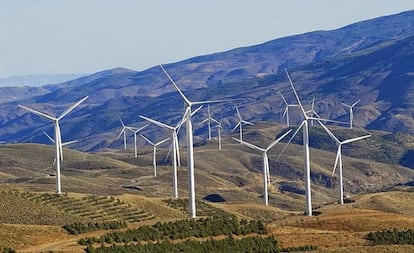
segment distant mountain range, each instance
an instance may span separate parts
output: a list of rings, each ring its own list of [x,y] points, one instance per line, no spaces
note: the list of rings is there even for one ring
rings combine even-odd
[[[245,118],[250,121],[267,121],[280,122],[284,106],[278,92],[282,92],[291,103],[295,102],[284,72],[288,69],[301,97],[308,109],[313,96],[316,100],[315,108],[321,116],[343,121],[348,121],[348,112],[341,102],[350,103],[361,100],[354,110],[354,122],[357,127],[395,132],[414,133],[414,23],[414,11],[408,11],[399,14],[368,20],[330,31],[318,31],[277,39],[258,45],[234,49],[229,51],[196,57],[179,62],[164,65],[176,82],[190,98],[196,100],[230,98],[237,101],[212,106],[212,113],[229,128],[236,122],[235,106],[237,105]],[[82,139],[77,148],[84,150],[100,150],[119,147],[121,143],[116,137],[120,129],[119,115],[127,124],[142,125],[138,115],[142,114],[169,123],[176,123],[183,111],[182,101],[160,68],[156,66],[141,72],[120,68],[100,72],[63,83],[29,88],[0,88],[0,140],[8,142],[48,142],[42,131],[52,131],[52,124],[17,108],[19,103],[52,113],[60,113],[72,103],[86,95],[90,96],[86,103],[62,121],[62,133],[65,140]],[[196,123],[196,134],[201,135],[203,127]],[[292,110],[292,120],[298,122],[298,113]],[[204,109],[197,117],[201,119],[207,115]]]
[[[58,75],[33,75],[19,76],[15,76],[4,78],[0,78],[0,87],[6,86],[10,87],[31,86],[40,86],[48,84],[54,84],[64,82],[75,79],[76,79],[86,75],[84,74],[62,74]]]

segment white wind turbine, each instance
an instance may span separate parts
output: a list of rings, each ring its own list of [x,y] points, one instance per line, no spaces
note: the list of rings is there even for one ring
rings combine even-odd
[[[59,122],[62,118],[63,118],[84,101],[89,97],[87,96],[82,99],[73,105],[68,108],[58,117],[51,116],[45,113],[20,105],[18,106],[39,116],[54,122],[55,134],[54,142],[55,144],[55,156],[56,164],[55,162],[56,172],[56,192],[61,195],[61,189],[60,166],[60,161],[63,160],[63,152],[60,127]]]
[[[157,170],[156,153],[157,147],[162,144],[169,140],[170,138],[165,139],[160,141],[156,143],[153,142],[147,138],[143,135],[141,134],[140,136],[149,143],[153,146],[153,162],[154,176],[157,176]]]
[[[319,123],[325,130],[336,143],[338,147],[337,152],[337,153],[334,165],[332,172],[332,177],[334,174],[338,163],[339,161],[339,196],[338,196],[340,205],[341,204],[343,204],[343,173],[342,152],[342,145],[360,140],[370,137],[372,135],[367,135],[359,137],[349,139],[342,141],[339,140],[323,123],[319,122]]]
[[[263,181],[264,201],[266,206],[268,206],[268,185],[270,182],[270,176],[269,159],[267,153],[270,149],[292,131],[293,130],[289,130],[276,140],[271,143],[267,148],[262,148],[247,142],[243,141],[242,140],[241,143],[251,148],[259,151],[262,152],[263,162]],[[241,140],[237,140],[239,139],[233,138],[234,140],[239,141]]]
[[[175,82],[169,74],[160,63],[161,68],[173,85],[185,103],[186,109],[184,116],[186,124],[187,149],[187,157],[188,175],[189,197],[189,212],[191,219],[196,217],[195,190],[194,173],[194,161],[193,140],[193,130],[191,116],[192,118],[192,106],[197,105],[208,104],[229,101],[227,100],[200,101],[195,102],[188,99],[178,87]]]
[[[207,108],[208,110],[208,117],[200,123],[203,124],[206,122],[208,123],[208,140],[211,140],[211,122],[214,121],[212,122],[217,122],[217,120],[215,120],[211,115],[210,110],[210,106],[209,103]]]
[[[306,112],[303,107],[298,95],[295,89],[292,81],[287,70],[285,69],[286,74],[298,104],[302,113],[303,119],[302,123],[299,126],[282,151],[283,152],[296,135],[300,129],[302,129],[303,135],[304,159],[304,166],[305,186],[306,208],[306,213],[308,216],[312,216],[312,207],[311,195],[310,164],[309,141],[309,134],[308,121],[313,120],[332,122],[339,123],[344,123],[341,122],[330,120],[319,118],[310,117]]]
[[[290,107],[296,107],[300,105],[296,104],[289,104],[280,91],[279,93],[286,106],[284,111],[282,115],[282,119],[284,117],[286,117],[286,124],[289,128],[290,125],[289,110]]]
[[[235,127],[233,128],[232,132],[234,132],[239,126],[239,140],[241,144],[243,140],[243,134],[242,125],[244,124],[251,125],[255,125],[252,123],[242,119],[241,115],[237,106],[236,105],[236,109],[237,115],[239,120]]]
[[[139,132],[146,128],[149,125],[145,125],[142,127],[138,128],[130,127],[129,130],[131,130],[133,132],[134,136],[134,156],[137,157],[137,136],[138,132]]]
[[[178,198],[178,190],[177,171],[177,162],[180,163],[179,147],[178,140],[178,135],[177,137],[178,130],[181,126],[183,122],[182,119],[175,127],[167,125],[158,121],[148,118],[144,116],[140,115],[139,117],[162,128],[166,129],[170,131],[171,131],[172,137],[171,136],[172,142],[172,147],[173,157],[172,161],[173,169],[173,196],[174,198]]]
[[[358,100],[354,103],[351,105],[347,105],[349,104],[343,103],[341,101],[341,104],[349,108],[349,117],[350,117],[349,121],[350,129],[354,128],[353,127],[353,107],[357,105],[361,100],[360,98],[359,100]]]
[[[127,142],[126,131],[129,130],[132,132],[134,130],[130,127],[126,126],[121,118],[119,116],[119,119],[122,125],[122,128],[117,138],[118,139],[123,135],[124,150],[128,149],[127,148]]]

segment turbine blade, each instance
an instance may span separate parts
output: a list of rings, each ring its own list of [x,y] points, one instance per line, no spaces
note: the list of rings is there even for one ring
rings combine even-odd
[[[176,90],[178,91],[180,95],[187,105],[191,105],[191,103],[179,88],[175,82],[169,74],[165,69],[161,63],[160,65],[159,65],[168,78],[171,82]]]
[[[54,121],[58,119],[54,117],[41,112],[35,110],[22,105],[18,105],[19,107],[24,109],[37,115],[43,117],[52,121]]]
[[[121,137],[125,130],[125,128],[123,128],[120,132],[118,136],[117,135],[117,139],[119,139]]]
[[[65,146],[70,145],[79,141],[75,140],[74,140],[72,141],[62,143],[62,146]]]
[[[291,129],[289,129],[289,130],[277,139],[270,144],[266,149],[266,151],[269,151],[275,144],[279,142],[293,130]]]
[[[336,141],[339,145],[341,143],[337,138],[324,124],[318,120],[317,122],[321,125],[331,138],[335,140],[335,143]]]
[[[343,124],[347,124],[349,123],[339,121],[326,119],[317,117],[308,117],[310,116],[306,117],[310,120],[314,120],[326,122],[333,123]]]
[[[289,108],[287,105],[282,115],[282,117],[283,119],[286,115],[288,111],[288,107]]]
[[[196,110],[192,111],[191,116],[194,116],[197,112],[201,110],[203,106],[201,104]]]
[[[206,104],[219,103],[233,101],[229,99],[224,99],[222,100],[213,100],[201,101],[191,102],[191,105],[199,105]]]
[[[180,149],[179,146],[178,137],[179,136],[175,135],[175,145],[176,149],[175,147],[177,162],[177,164],[180,168],[181,166],[180,152],[179,149]]]
[[[55,141],[50,135],[45,132],[44,133],[43,131],[44,135],[46,135],[47,138],[53,143],[55,143]]]
[[[250,125],[255,125],[253,123],[243,120],[240,122]]]
[[[240,121],[242,120],[241,117],[238,107],[236,105],[236,111]]]
[[[216,118],[211,117],[211,121],[212,121],[217,124],[220,124],[220,122],[215,119]]]
[[[334,165],[332,172],[332,176],[334,176],[335,171],[339,160],[341,155],[341,145],[339,145],[337,151],[337,153]]]
[[[233,128],[232,132],[233,132],[238,128],[241,123],[240,121],[239,124],[238,122],[234,128]]]
[[[139,115],[139,117],[154,124],[163,128],[167,128],[168,129],[173,130],[174,128],[170,126],[160,122],[146,117],[141,115]]]
[[[137,133],[143,130],[147,127],[149,126],[149,124],[145,124],[143,127],[136,129],[135,129],[134,133]]]
[[[345,103],[341,102],[341,104],[347,107],[351,108],[352,106]]]
[[[153,146],[155,146],[155,144],[143,135],[141,133],[140,135],[142,138]]]
[[[364,136],[358,137],[346,140],[341,143],[341,144],[345,144],[360,140],[371,137],[371,135],[366,135]]]
[[[299,131],[303,126],[305,122],[305,120],[303,121],[302,122],[296,130],[292,136],[286,144],[279,155],[278,156],[276,160],[277,161],[279,160],[281,156],[287,148],[288,146],[294,138]]]
[[[304,119],[307,119],[307,116],[303,107],[300,100],[298,95],[294,87],[293,83],[287,70],[286,68],[285,71],[288,78],[290,84],[293,90],[294,94],[302,112]]]
[[[282,98],[282,99],[287,106],[289,105],[287,101],[284,96],[283,96],[281,92],[279,92],[279,93]]]
[[[126,126],[120,116],[119,115],[119,119],[123,127],[125,128]]]
[[[266,150],[257,146],[242,140],[242,141],[238,139],[233,137],[234,140],[238,141],[244,145],[245,145],[253,149],[264,152]]]
[[[350,106],[353,107],[361,101],[361,99],[358,100],[354,103]]]
[[[61,138],[61,133],[59,124],[57,122],[56,127],[56,142],[58,143],[60,154],[60,158],[62,162],[63,160],[63,148]]]
[[[69,113],[83,102],[90,96],[87,96],[83,98],[79,101],[73,105],[71,106],[62,113],[58,118],[59,120],[66,116]]]
[[[158,146],[168,141],[169,139],[170,141],[170,138],[166,138],[166,139],[160,141],[155,144],[155,146]]]

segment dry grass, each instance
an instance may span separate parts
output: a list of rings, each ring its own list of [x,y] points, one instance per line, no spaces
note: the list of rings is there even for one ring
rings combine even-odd
[[[65,230],[59,226],[32,225],[0,224],[0,242],[4,245],[17,249],[55,241],[62,240],[70,238],[67,234]]]

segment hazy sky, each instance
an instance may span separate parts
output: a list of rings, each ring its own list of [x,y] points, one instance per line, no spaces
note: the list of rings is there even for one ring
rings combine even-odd
[[[177,61],[194,56],[229,50],[237,47],[253,45],[284,36],[316,30],[326,30],[338,28],[351,23],[385,15],[393,14],[414,8],[414,0],[299,0],[280,1],[274,0],[253,1],[243,0],[177,0],[173,1],[163,0],[43,0],[0,0],[0,77],[35,74],[49,74],[90,73],[116,67],[124,67],[136,70],[142,70],[157,64],[159,60],[164,63]]]

